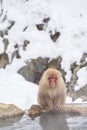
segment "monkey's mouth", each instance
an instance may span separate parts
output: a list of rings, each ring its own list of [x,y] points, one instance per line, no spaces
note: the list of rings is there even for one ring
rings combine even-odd
[[[54,88],[56,84],[56,79],[57,81],[56,77],[49,77],[49,80],[50,86]]]
[[[53,87],[54,88],[56,84],[53,82],[50,83],[51,87]]]

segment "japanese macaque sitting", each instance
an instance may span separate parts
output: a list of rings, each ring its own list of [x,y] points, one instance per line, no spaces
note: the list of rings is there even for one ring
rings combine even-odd
[[[43,74],[40,80],[39,84],[38,99],[38,104],[39,104],[41,108],[46,109],[52,111],[57,111],[60,107],[64,107],[65,103],[66,93],[66,86],[62,77],[62,75],[60,71],[52,68],[50,68],[46,70]]]

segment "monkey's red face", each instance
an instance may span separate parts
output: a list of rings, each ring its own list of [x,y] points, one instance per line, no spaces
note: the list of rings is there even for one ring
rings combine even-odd
[[[57,78],[58,77],[50,76],[52,77],[48,77],[49,83],[50,86],[54,88],[56,84]]]

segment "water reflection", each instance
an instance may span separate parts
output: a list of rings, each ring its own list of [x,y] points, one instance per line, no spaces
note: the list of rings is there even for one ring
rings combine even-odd
[[[85,116],[75,116],[71,117],[71,116],[67,118],[67,122],[69,127],[69,130],[87,130],[87,115],[83,115]]]
[[[3,119],[0,119],[0,127],[5,127],[3,126],[7,127],[5,126],[11,126],[15,123],[16,123],[21,120],[22,116],[17,116],[15,117]]]
[[[0,121],[0,130],[87,130],[87,115],[81,116],[82,115],[78,115],[71,113],[72,114],[58,113],[48,113],[50,114],[45,114],[40,117],[35,118],[35,120],[31,120],[31,118],[29,116],[25,115],[21,118],[17,118],[19,119],[15,118],[10,120],[11,119],[7,120],[4,120]]]
[[[42,130],[69,130],[66,119],[66,114],[62,113],[64,114],[60,113],[62,114],[51,113],[53,114],[49,113],[51,114],[45,114],[40,117],[40,125],[42,128]]]

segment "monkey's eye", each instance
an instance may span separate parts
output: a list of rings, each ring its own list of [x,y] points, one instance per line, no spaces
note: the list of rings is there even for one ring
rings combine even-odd
[[[47,78],[49,79],[47,80],[51,80],[54,79],[56,82],[57,78],[57,77],[52,76]]]
[[[48,80],[50,80],[50,77],[48,77]]]

